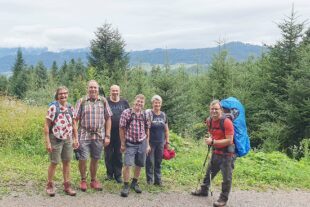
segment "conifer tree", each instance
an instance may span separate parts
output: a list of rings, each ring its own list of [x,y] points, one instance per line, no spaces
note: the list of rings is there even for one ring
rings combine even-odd
[[[118,83],[120,79],[127,67],[128,61],[127,53],[125,51],[125,43],[117,29],[113,29],[111,24],[106,23],[99,27],[95,33],[96,38],[91,41],[91,45],[90,47],[91,51],[89,55],[89,66],[96,68],[98,73],[106,75],[111,78],[113,82]]]

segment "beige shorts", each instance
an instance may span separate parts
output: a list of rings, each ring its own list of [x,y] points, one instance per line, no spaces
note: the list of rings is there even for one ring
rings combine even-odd
[[[53,163],[58,164],[61,160],[64,161],[69,161],[72,159],[73,153],[72,140],[61,140],[52,135],[50,135],[50,140],[52,148],[53,149],[51,153],[49,153],[50,161]]]

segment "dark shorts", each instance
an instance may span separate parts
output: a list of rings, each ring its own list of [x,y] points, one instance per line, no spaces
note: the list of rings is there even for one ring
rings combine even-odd
[[[77,151],[79,154],[79,160],[87,160],[89,156],[89,153],[92,159],[98,160],[102,157],[101,156],[103,149],[103,140],[79,140],[79,143],[80,145]]]
[[[126,143],[126,149],[124,159],[124,165],[127,166],[133,166],[135,165],[139,167],[143,167],[145,166],[146,154],[147,142],[145,138],[140,144],[134,144],[127,142]]]
[[[62,160],[63,161],[69,161],[72,159],[73,151],[72,142],[69,138],[69,140],[63,140],[57,139],[54,135],[50,134],[50,139],[51,145],[53,149],[51,153],[49,153],[49,157],[51,162],[57,164]]]

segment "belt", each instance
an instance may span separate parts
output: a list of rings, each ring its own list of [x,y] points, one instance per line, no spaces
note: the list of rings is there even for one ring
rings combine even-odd
[[[137,145],[141,144],[144,140],[140,141],[141,142],[135,141],[126,140],[126,142],[130,143],[131,144]]]

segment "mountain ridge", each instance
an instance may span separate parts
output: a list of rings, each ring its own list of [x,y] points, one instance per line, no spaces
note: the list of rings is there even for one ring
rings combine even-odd
[[[220,47],[217,47],[186,49],[179,49],[175,48],[169,49],[156,48],[151,50],[129,51],[128,53],[129,59],[129,65],[132,66],[143,64],[157,65],[158,64],[199,64],[206,65],[210,64],[214,55],[218,53]],[[63,50],[56,52],[48,51],[48,47],[44,47],[40,48],[21,48],[24,60],[27,65],[35,65],[41,60],[48,69],[52,66],[53,60],[57,62],[58,66],[62,65],[64,61],[70,61],[72,58],[79,59],[86,65],[88,60],[87,59],[89,51],[89,48],[83,48]],[[266,47],[239,42],[230,42],[221,46],[221,48],[226,49],[229,55],[237,61],[244,61],[251,56],[258,57],[263,53]],[[1,74],[10,72],[14,64],[18,48],[0,48],[0,72]]]

